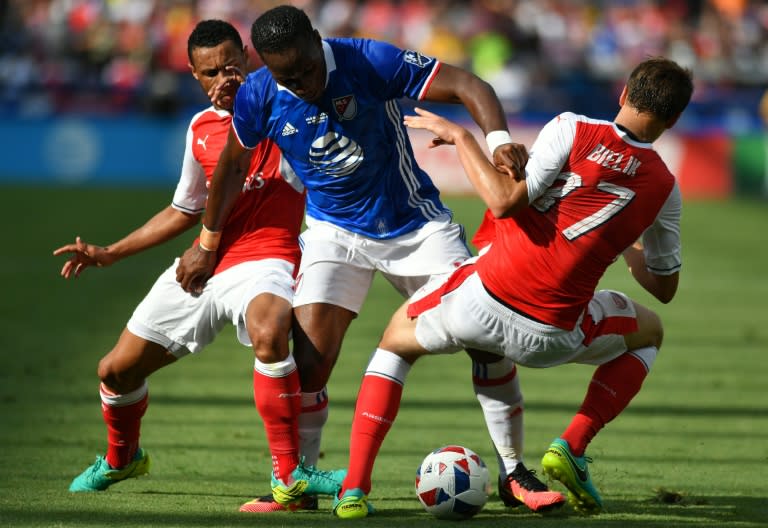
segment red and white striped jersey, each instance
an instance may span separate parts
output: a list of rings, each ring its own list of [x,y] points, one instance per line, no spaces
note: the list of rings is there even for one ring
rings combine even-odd
[[[264,140],[253,149],[248,173],[241,192],[224,226],[215,274],[241,262],[271,258],[279,258],[293,262],[297,268],[300,257],[298,238],[304,214],[304,192],[301,183],[290,177],[293,173],[283,161],[280,151],[272,141]],[[187,132],[185,152],[180,179],[173,198],[172,206],[181,211],[199,214],[204,210],[211,178],[228,135],[232,117],[229,113],[211,106],[193,116]]]
[[[614,123],[564,112],[544,127],[531,148],[526,174],[530,206],[510,218],[496,219],[487,215],[479,231],[480,240],[494,239],[489,250],[478,260],[477,270],[486,289],[510,306],[540,321],[565,329],[572,329],[591,298],[606,269],[628,247],[642,236],[645,247],[646,263],[652,272],[660,275],[676,273],[681,265],[679,224],[681,204],[680,194],[674,177],[651,145],[634,140]]]

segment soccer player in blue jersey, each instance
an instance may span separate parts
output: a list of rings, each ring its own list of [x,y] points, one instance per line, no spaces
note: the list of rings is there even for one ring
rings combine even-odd
[[[338,356],[345,333],[361,307],[377,270],[404,296],[410,296],[432,276],[449,272],[470,256],[462,230],[440,199],[438,189],[416,162],[397,99],[403,98],[463,104],[484,133],[497,168],[513,177],[527,161],[526,147],[511,142],[503,109],[491,86],[471,73],[419,53],[372,40],[342,38],[322,39],[302,9],[281,5],[262,14],[252,25],[251,41],[266,66],[249,75],[236,96],[232,127],[212,180],[201,238],[217,237],[246,175],[239,160],[265,137],[276,141],[291,169],[307,188],[306,231],[300,236],[303,252],[294,299],[294,353],[302,385],[302,412],[299,420],[301,451],[307,464],[314,465],[319,455],[320,434],[328,414],[326,385]],[[562,505],[564,496],[548,490],[522,463],[522,398],[514,363],[504,359],[486,364],[487,358],[473,352],[473,382],[500,462],[499,491],[505,504],[540,510]],[[186,250],[177,271],[177,279],[186,291],[198,291],[212,271],[216,255],[201,244]],[[281,504],[295,496],[291,507],[303,504],[302,487],[273,479],[272,492]],[[248,510],[272,511],[269,497],[256,499]]]

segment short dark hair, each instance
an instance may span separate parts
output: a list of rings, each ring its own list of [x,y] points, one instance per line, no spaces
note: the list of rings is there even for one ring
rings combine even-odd
[[[212,48],[226,41],[232,41],[240,50],[244,49],[242,39],[236,28],[231,24],[222,20],[211,19],[200,21],[196,26],[188,38],[188,44],[187,48],[189,61],[192,62],[192,53],[195,48]]]
[[[287,5],[281,5],[265,12],[254,21],[251,28],[251,40],[255,50],[259,53],[279,53],[295,47],[304,39],[311,38],[314,32],[311,21],[303,10]]]
[[[650,113],[664,120],[672,119],[681,113],[687,107],[693,92],[693,77],[691,71],[664,57],[652,57],[639,64],[630,74],[627,84],[627,102],[640,112]]]

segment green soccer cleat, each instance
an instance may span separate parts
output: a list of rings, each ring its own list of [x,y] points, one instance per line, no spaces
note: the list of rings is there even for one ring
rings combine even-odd
[[[336,496],[341,488],[341,484],[346,474],[346,470],[322,471],[313,466],[304,466],[302,461],[293,471],[291,475],[293,482],[290,486],[285,485],[282,481],[272,476],[271,487],[274,500],[279,504],[292,511],[300,508],[305,496],[323,495]]]
[[[593,484],[589,473],[588,464],[592,460],[585,456],[576,457],[571,452],[567,442],[560,438],[556,438],[550,445],[541,462],[544,474],[553,479],[560,481],[569,491],[568,495],[569,501],[576,511],[587,514],[598,514],[602,509],[602,500],[599,493]]]
[[[143,449],[139,448],[134,456],[132,462],[123,468],[117,469],[112,468],[107,462],[105,456],[97,456],[96,461],[72,481],[69,488],[69,492],[94,492],[106,490],[110,486],[120,481],[130,478],[135,478],[147,474],[150,468],[150,458],[148,453]]]
[[[342,519],[357,519],[364,518],[374,512],[374,508],[368,501],[367,495],[359,488],[347,489],[342,497],[334,496],[333,505],[333,514]]]

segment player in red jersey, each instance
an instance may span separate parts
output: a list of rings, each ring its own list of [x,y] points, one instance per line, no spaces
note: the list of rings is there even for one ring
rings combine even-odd
[[[679,220],[682,200],[675,179],[651,145],[665,130],[673,126],[691,98],[693,87],[691,73],[670,60],[654,57],[636,66],[619,98],[620,110],[612,123],[569,113],[560,114],[543,128],[531,150],[524,176],[495,169],[467,130],[436,115],[417,109],[418,116],[405,116],[407,126],[427,129],[436,134],[435,144],[454,144],[468,177],[490,211],[479,238],[488,250],[456,270],[448,279],[426,285],[396,312],[367,368],[358,397],[351,434],[349,471],[341,489],[369,492],[374,459],[397,414],[406,374],[415,360],[425,354],[450,353],[469,347],[508,357],[526,367],[549,367],[570,362],[598,365],[581,407],[563,434],[552,443],[541,461],[545,473],[564,484],[574,507],[589,514],[601,511],[603,501],[590,478],[584,449],[600,429],[623,410],[638,391],[661,346],[663,331],[659,316],[617,291],[594,291],[606,268],[622,253],[635,280],[663,303],[669,302],[676,293],[681,262]]]
[[[190,353],[195,353],[211,342],[228,321],[235,325],[239,342],[252,347],[255,355],[253,378],[255,404],[263,420],[273,462],[273,478],[304,487],[308,493],[335,493],[339,481],[331,474],[304,467],[299,461],[297,419],[300,407],[299,376],[289,347],[294,279],[300,257],[298,238],[304,211],[304,194],[300,183],[286,181],[279,149],[270,141],[261,142],[240,172],[243,179],[223,237],[206,240],[207,248],[218,253],[214,275],[198,295],[185,293],[176,282],[177,262],[168,267],[136,309],[113,349],[101,359],[98,369],[103,416],[107,427],[107,453],[71,482],[71,492],[101,491],[122,480],[147,474],[150,463],[148,452],[139,446],[140,423],[148,403],[148,375]],[[215,104],[193,116],[188,129],[181,175],[172,203],[138,229],[105,248],[79,239],[54,251],[54,255],[70,254],[60,273],[65,278],[76,277],[89,266],[108,266],[124,258],[167,241],[197,225],[206,204],[208,186],[230,128],[233,101],[247,64],[247,53],[237,29],[224,21],[208,20],[199,23],[189,37],[188,46],[191,73]]]

